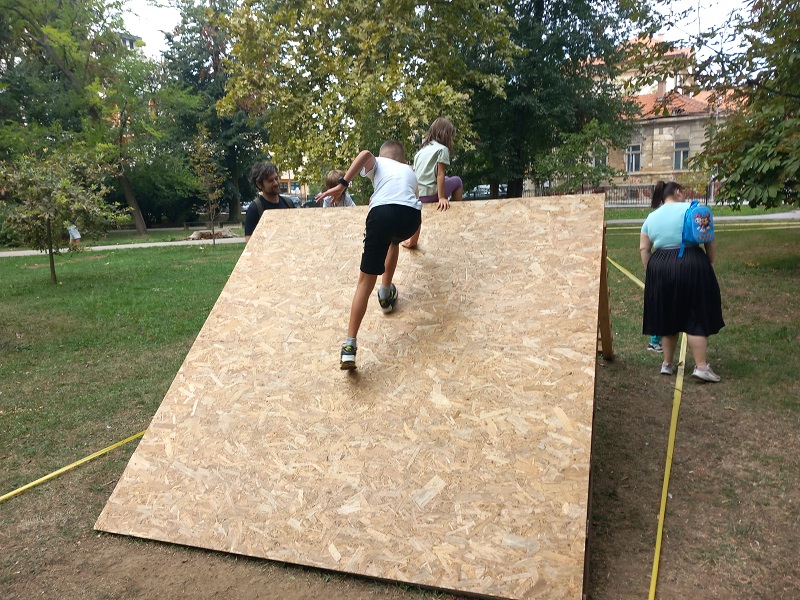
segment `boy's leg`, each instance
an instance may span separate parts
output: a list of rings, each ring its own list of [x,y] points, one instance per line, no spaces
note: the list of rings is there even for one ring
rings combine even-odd
[[[381,285],[387,288],[391,286],[398,260],[399,254],[399,244],[395,243],[392,243],[388,250],[385,262],[385,270],[381,278]]]
[[[412,249],[416,247],[419,239],[421,229],[421,225],[417,230],[411,237],[406,240],[402,242],[402,246],[409,249]]]
[[[351,309],[347,336],[350,338],[356,338],[362,321],[367,309],[369,298],[374,288],[378,276],[369,274],[360,271],[357,286],[351,305]]]

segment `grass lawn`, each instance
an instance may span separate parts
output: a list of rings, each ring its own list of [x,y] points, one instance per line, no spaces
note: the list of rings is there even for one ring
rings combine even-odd
[[[663,563],[665,598],[789,598],[800,581],[800,564],[794,559],[796,540],[800,538],[800,353],[800,314],[796,309],[800,280],[800,234],[795,230],[718,231],[718,266],[726,328],[710,342],[710,360],[724,381],[713,386],[686,381],[674,466]],[[244,248],[236,244],[104,251],[56,256],[59,285],[50,285],[47,256],[0,259],[0,496],[146,428]],[[608,267],[616,360],[598,363],[593,470],[591,591],[595,600],[646,596],[654,539],[653,500],[657,511],[672,396],[671,383],[657,373],[658,358],[644,350],[646,339],[641,334],[641,290],[613,267]],[[292,586],[296,577],[310,587],[327,577],[321,597],[372,598],[387,590],[379,583],[373,597],[351,579],[273,566],[267,574],[261,561],[248,562],[191,549],[161,546],[94,534],[92,527],[137,443],[133,443],[0,504],[0,588],[9,590],[9,597],[71,597],[61,574],[77,579],[80,546],[135,555],[137,566],[150,553],[151,563],[197,574],[211,568],[242,569],[240,580],[269,577],[268,585]],[[609,256],[644,279],[638,251],[638,231],[609,226]],[[127,597],[163,597],[166,589],[151,581],[149,588],[133,587]],[[443,597],[437,593],[391,588],[391,598]],[[121,597],[89,590],[84,598]]]

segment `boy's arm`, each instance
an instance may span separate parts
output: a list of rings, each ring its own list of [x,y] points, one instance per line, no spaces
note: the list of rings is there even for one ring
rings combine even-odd
[[[366,173],[370,171],[375,167],[375,158],[373,154],[367,150],[363,150],[354,160],[348,169],[343,178],[348,184],[352,181],[355,176],[364,168]],[[321,197],[326,196],[332,196],[332,202],[334,202],[347,190],[347,186],[339,182],[335,187],[320,193],[316,196],[317,200]]]
[[[445,181],[446,165],[441,162],[437,162],[437,189],[439,200],[437,210],[445,211],[449,208],[450,204],[449,200],[445,194]]]

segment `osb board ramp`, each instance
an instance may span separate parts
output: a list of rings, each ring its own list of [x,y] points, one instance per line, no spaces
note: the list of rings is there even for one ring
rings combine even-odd
[[[99,530],[488,596],[507,598],[580,598],[584,559],[603,215],[603,196],[561,197],[456,203],[445,214],[425,207],[420,251],[402,250],[395,278],[400,297],[394,313],[382,315],[373,296],[359,336],[358,371],[348,374],[337,367],[358,270],[366,208],[269,212],[251,239],[96,524]]]

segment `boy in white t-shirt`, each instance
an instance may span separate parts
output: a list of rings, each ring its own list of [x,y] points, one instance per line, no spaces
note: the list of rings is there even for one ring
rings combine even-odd
[[[336,186],[321,193],[317,197],[331,196],[334,201],[341,196],[357,173],[372,180],[374,192],[370,200],[359,276],[356,291],[352,301],[347,336],[341,350],[340,368],[350,370],[356,368],[357,334],[378,276],[382,275],[378,295],[379,303],[384,313],[391,312],[397,300],[397,290],[392,281],[399,254],[399,244],[417,231],[421,223],[421,204],[418,198],[417,179],[411,167],[405,163],[405,152],[401,143],[391,140],[382,145],[377,159],[371,152],[364,150],[359,154]]]

